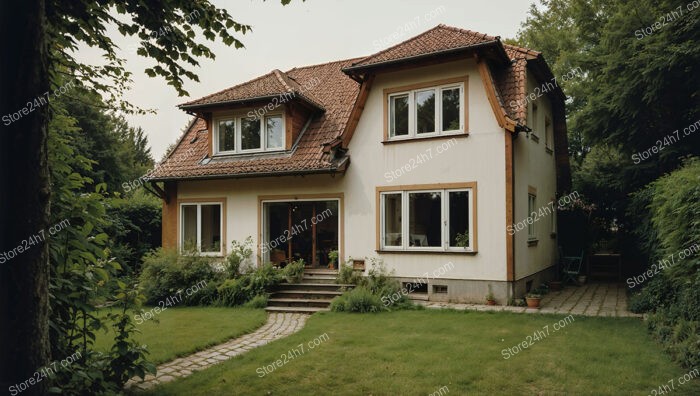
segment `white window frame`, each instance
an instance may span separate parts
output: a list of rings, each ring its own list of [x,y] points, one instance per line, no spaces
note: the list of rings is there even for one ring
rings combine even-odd
[[[184,202],[179,204],[179,231],[178,240],[179,250],[183,251],[184,247],[183,243],[184,235],[184,219],[183,210],[185,206],[197,206],[197,211],[196,229],[197,237],[197,250],[201,255],[208,256],[223,256],[223,250],[225,242],[223,229],[224,223],[224,219],[223,204],[220,202]],[[201,247],[201,208],[206,205],[219,205],[220,221],[220,227],[219,231],[221,237],[220,248],[218,252],[202,252]]]
[[[213,151],[215,155],[243,154],[267,152],[273,152],[284,151],[286,147],[286,122],[284,113],[274,112],[265,115],[259,118],[260,126],[260,138],[261,144],[260,148],[242,150],[242,120],[250,117],[238,114],[234,115],[222,115],[214,118],[212,127],[213,129]],[[221,151],[219,145],[219,122],[233,120],[235,125],[235,150]],[[282,139],[282,145],[278,148],[267,148],[268,139],[267,138],[267,124],[266,120],[271,117],[281,117]]]
[[[465,117],[464,113],[465,99],[465,84],[462,82],[419,88],[405,91],[395,92],[387,95],[387,136],[389,140],[401,140],[421,138],[434,136],[449,135],[464,133],[465,129]],[[417,133],[417,115],[416,96],[418,92],[430,91],[431,89],[435,94],[435,131],[428,133]],[[442,92],[445,90],[459,88],[459,119],[460,127],[456,130],[448,130],[446,131],[442,129]],[[393,119],[391,115],[391,101],[393,97],[408,95],[408,135],[392,136],[392,129]]]
[[[401,190],[380,192],[380,249],[388,251],[423,251],[446,252],[474,252],[474,218],[473,214],[474,194],[473,188],[469,187],[464,188],[439,189]],[[441,246],[425,247],[410,246],[409,240],[410,220],[409,195],[415,193],[441,193]],[[467,207],[469,222],[468,226],[469,238],[469,246],[466,248],[453,246],[449,246],[450,242],[449,237],[449,192],[468,191],[468,209]],[[385,236],[386,223],[385,212],[385,195],[401,194],[401,246],[391,245],[386,245]]]
[[[533,215],[537,210],[537,198],[536,194],[528,193],[528,219],[532,218],[532,223],[528,222],[528,240],[537,240],[537,233],[535,224],[535,219]],[[532,197],[532,209],[530,206],[531,199]]]

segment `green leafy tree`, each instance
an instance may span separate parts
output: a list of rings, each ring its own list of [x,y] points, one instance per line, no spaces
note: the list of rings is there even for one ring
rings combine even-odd
[[[120,98],[130,82],[130,74],[116,53],[116,46],[107,33],[108,26],[114,26],[123,36],[135,36],[141,41],[137,53],[152,60],[154,64],[145,70],[148,75],[161,77],[181,95],[185,95],[184,79],[199,80],[194,72],[200,58],[214,58],[214,53],[197,39],[202,36],[208,40],[220,39],[226,44],[239,48],[244,45],[230,33],[245,33],[250,28],[233,20],[226,10],[219,9],[207,1],[167,0],[142,1],[48,0],[0,2],[0,85],[4,93],[0,97],[0,112],[3,122],[3,143],[0,148],[0,251],[13,250],[25,240],[50,226],[49,204],[51,195],[48,162],[48,124],[51,117],[51,100],[71,82],[76,90],[101,94],[108,108],[140,111]],[[51,267],[48,260],[57,258],[55,249],[49,255],[49,243],[42,241],[0,268],[0,359],[0,386],[4,388],[30,378],[38,368],[46,365],[53,356],[49,335],[49,282]],[[81,43],[102,50],[105,64],[99,66],[82,64],[74,58]],[[99,234],[85,222],[69,235],[79,241],[89,239],[94,243]],[[45,394],[48,388],[47,380],[28,389],[27,394]],[[98,263],[97,248],[93,247],[80,259]],[[91,282],[82,286],[93,287],[96,279],[83,274],[75,282]],[[82,203],[94,211],[89,216],[99,217],[97,201]],[[87,289],[75,304],[91,298]],[[91,321],[85,307],[83,329]],[[99,184],[93,194],[101,194],[103,187]]]

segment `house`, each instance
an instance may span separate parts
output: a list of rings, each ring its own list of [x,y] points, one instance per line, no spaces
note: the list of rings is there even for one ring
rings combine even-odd
[[[490,288],[500,304],[553,277],[557,252],[555,213],[527,222],[530,213],[550,204],[570,187],[564,97],[540,52],[505,44],[499,38],[441,24],[415,37],[371,55],[271,73],[178,106],[195,117],[166,160],[152,173],[150,182],[163,182],[163,247],[195,246],[204,254],[223,256],[233,241],[252,237],[256,247],[255,261],[283,263],[301,257],[310,268],[330,266],[329,252],[338,251],[340,258],[362,260],[378,258],[417,294],[431,300],[483,301]],[[526,231],[513,229],[526,221]]]

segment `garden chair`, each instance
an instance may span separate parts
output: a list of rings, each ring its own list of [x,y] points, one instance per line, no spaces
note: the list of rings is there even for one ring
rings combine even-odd
[[[563,282],[566,283],[569,281],[573,281],[574,284],[578,284],[578,277],[581,271],[583,261],[584,253],[582,249],[580,256],[564,256],[561,247],[560,250],[560,259],[562,270]]]

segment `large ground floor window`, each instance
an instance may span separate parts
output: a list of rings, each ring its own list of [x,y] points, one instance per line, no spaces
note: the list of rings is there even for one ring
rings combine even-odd
[[[331,200],[262,201],[262,249],[263,261],[283,265],[295,260],[303,259],[306,265],[312,267],[329,267],[331,252],[338,252],[340,239],[339,202],[338,198]]]
[[[180,248],[183,250],[195,250],[205,254],[219,255],[223,254],[222,243],[223,226],[222,219],[222,203],[182,203],[180,206]]]
[[[475,251],[474,215],[475,199],[475,184],[451,184],[449,188],[437,188],[442,185],[413,186],[416,189],[392,191],[383,187],[379,193],[380,217],[380,248],[386,250]]]

